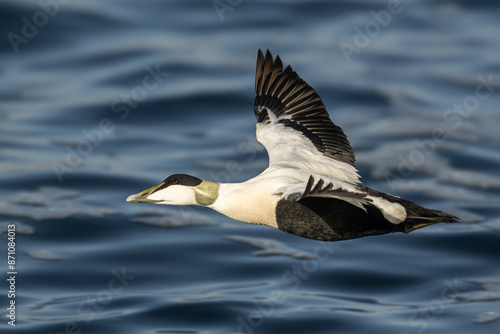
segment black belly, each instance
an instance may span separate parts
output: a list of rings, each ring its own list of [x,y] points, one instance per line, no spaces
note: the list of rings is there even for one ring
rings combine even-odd
[[[366,212],[359,208],[344,201],[331,198],[317,198],[306,198],[302,199],[298,202],[283,200],[279,201],[276,210],[277,221],[279,229],[306,238],[324,241],[335,241],[396,232],[409,232],[415,229],[435,223],[427,221],[423,224],[418,222],[406,221],[399,224],[393,224],[387,221],[376,207],[370,205],[366,206]]]

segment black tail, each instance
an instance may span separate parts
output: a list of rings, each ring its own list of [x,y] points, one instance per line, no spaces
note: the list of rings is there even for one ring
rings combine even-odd
[[[454,216],[438,210],[428,209],[421,206],[410,201],[394,196],[379,192],[363,186],[357,186],[363,188],[364,191],[371,195],[381,197],[391,202],[400,204],[406,209],[407,215],[407,219],[398,225],[404,226],[403,232],[408,233],[426,226],[438,223],[457,223],[458,218]]]
[[[406,209],[407,211],[407,219],[400,224],[404,224],[406,233],[434,224],[439,223],[456,223],[458,218],[452,215],[437,210],[427,209],[409,201],[404,201],[412,204],[408,205],[401,203]]]

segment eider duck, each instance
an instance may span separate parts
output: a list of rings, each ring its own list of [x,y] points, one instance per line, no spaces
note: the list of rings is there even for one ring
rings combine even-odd
[[[266,225],[303,237],[323,241],[336,241],[395,232],[407,233],[429,225],[441,222],[451,223],[456,221],[456,217],[436,210],[427,209],[407,200],[370,189],[361,185],[355,164],[355,156],[348,140],[342,129],[332,122],[319,95],[289,66],[284,69],[279,55],[274,59],[268,49],[265,55],[259,49],[257,59],[254,112],[257,120],[256,131],[257,140],[266,148],[269,156],[269,167],[257,176],[241,183],[222,183],[200,179],[193,176],[182,174],[171,175],[158,185],[128,197],[126,201],[171,205],[197,205],[211,208],[235,220],[247,223]]]

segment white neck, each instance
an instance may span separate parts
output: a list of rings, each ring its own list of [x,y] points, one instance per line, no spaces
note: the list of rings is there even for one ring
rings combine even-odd
[[[233,219],[248,223],[265,225],[278,228],[276,220],[275,211],[276,205],[279,198],[272,195],[266,185],[261,182],[253,182],[251,180],[241,183],[221,183],[217,200],[209,207]]]

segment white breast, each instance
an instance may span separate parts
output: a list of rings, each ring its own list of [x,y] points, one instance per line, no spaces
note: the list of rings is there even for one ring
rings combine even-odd
[[[248,223],[265,225],[278,228],[275,214],[275,210],[279,196],[273,195],[268,185],[264,182],[260,182],[255,178],[246,182],[238,184],[221,184],[219,191],[219,195],[215,203],[209,207],[233,219]]]

